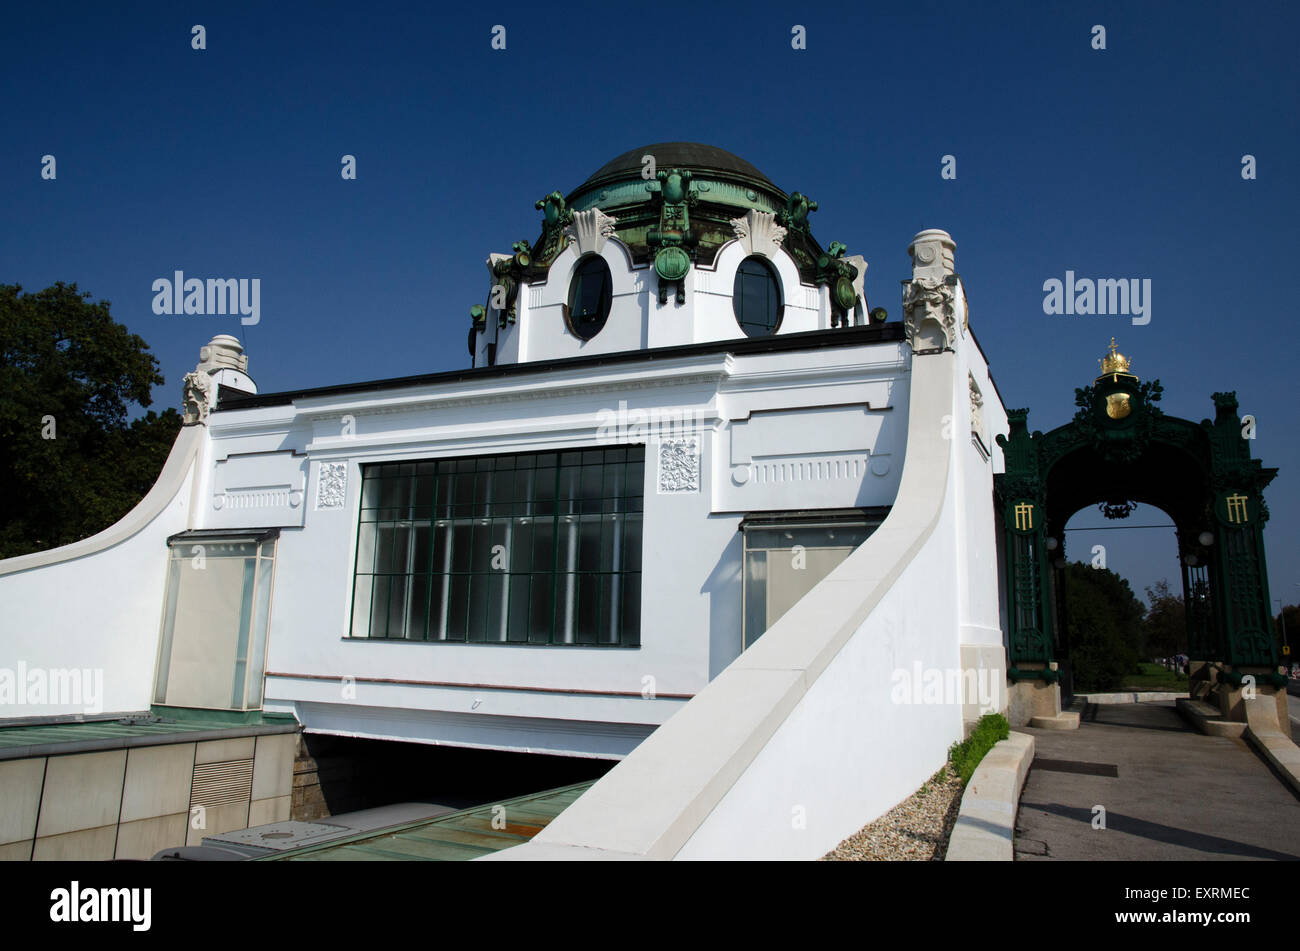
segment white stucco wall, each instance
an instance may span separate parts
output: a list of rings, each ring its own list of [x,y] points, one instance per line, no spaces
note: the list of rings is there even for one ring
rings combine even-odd
[[[980,440],[988,454],[988,458],[975,446],[973,433],[966,441],[962,470],[960,508],[966,515],[961,525],[962,558],[968,583],[964,587],[962,624],[967,628],[978,628],[963,634],[963,643],[1002,644],[998,600],[999,579],[996,556],[997,538],[993,497],[993,475],[1004,470],[1003,453],[995,438],[1008,432],[1007,416],[989,373],[986,362],[976,346],[965,349],[967,373],[975,380],[983,398],[982,412],[984,437]]]
[[[287,403],[214,412],[201,424],[186,427],[151,497],[116,527],[77,546],[0,563],[1,647],[12,665],[103,669],[105,711],[143,710],[151,702],[167,566],[166,537],[186,529],[278,529],[266,664],[265,710],[295,713],[309,729],[363,736],[600,756],[624,756],[741,653],[741,517],[750,512],[890,505],[897,491],[907,408],[906,351],[898,341],[825,346],[810,349],[737,354],[724,350],[657,357],[653,360],[559,367],[542,374],[497,375],[382,389],[302,396]],[[646,439],[640,646],[635,648],[400,642],[349,638],[362,466],[368,463],[579,448]],[[688,491],[660,484],[658,417],[667,413],[699,443],[699,479]],[[342,497],[326,499],[321,483],[322,466],[340,466],[346,475]],[[28,716],[85,711],[45,704],[3,714]]]
[[[215,413],[209,422],[214,463],[202,489],[196,527],[235,527],[231,520],[280,525],[268,652],[265,709],[296,713],[308,728],[353,735],[609,756],[623,756],[737,656],[741,647],[740,519],[749,511],[888,506],[897,491],[906,406],[904,345],[893,342],[768,353],[660,356],[651,362],[551,368],[544,376],[512,375],[380,391],[300,397],[293,404]],[[640,648],[400,642],[348,638],[362,468],[367,463],[578,448],[623,441],[610,425],[633,426],[664,411],[692,421],[700,448],[699,482],[695,491],[663,493],[658,480],[658,435],[651,431],[645,467]],[[322,465],[345,465],[346,489],[339,507],[321,507],[318,486]],[[280,500],[273,507],[230,509],[231,484],[252,499]],[[760,464],[785,475],[775,481],[736,475]],[[859,468],[814,465],[831,457],[856,457]]]
[[[490,316],[487,332],[478,335],[476,365],[485,365],[487,342],[497,343],[496,363],[540,361],[744,338],[733,311],[732,296],[737,269],[748,253],[737,239],[720,247],[711,266],[693,265],[685,278],[685,302],[678,305],[674,289],[663,304],[658,301],[658,279],[650,265],[633,265],[628,248],[618,238],[609,238],[599,253],[611,270],[612,296],[610,315],[603,329],[590,340],[583,341],[567,331],[561,307],[568,302],[572,278],[581,255],[575,244],[557,254],[544,281],[520,287],[516,322],[501,329]],[[831,311],[826,289],[803,283],[793,259],[783,248],[765,256],[777,273],[784,312],[777,334],[782,335],[829,328]]]
[[[761,859],[816,858],[914,792],[942,764],[947,747],[961,735],[960,706],[945,704],[901,704],[893,702],[893,672],[915,668],[949,670],[959,666],[955,599],[943,590],[952,583],[952,537],[958,518],[956,480],[949,481],[942,519],[917,556],[911,561],[851,639],[814,681],[784,722],[676,855],[678,859]],[[823,598],[835,596],[824,589]]]
[[[881,527],[677,714],[555,820],[527,846],[501,853],[494,861],[540,855],[575,858],[620,853],[656,858],[815,858],[908,795],[943,763],[948,746],[962,735],[962,702],[897,703],[892,674],[912,667],[959,668],[959,580],[954,559],[962,443],[942,435],[942,420],[961,409],[954,378],[966,379],[953,352],[944,352],[913,359],[909,449],[896,506]]]
[[[527,845],[495,855],[491,860],[638,856],[650,858],[816,858],[909,795],[944,763],[949,745],[961,737],[969,705],[959,685],[963,667],[990,668],[998,679],[1004,664],[992,633],[998,617],[991,489],[992,459],[970,445],[970,379],[979,379],[993,434],[1006,420],[966,322],[965,294],[952,274],[951,241],[943,232],[924,232],[913,265],[928,303],[915,305],[915,339],[920,345],[911,362],[906,456],[896,502],[884,524],[689,703]],[[940,691],[899,690],[898,673],[938,674]],[[953,291],[942,307],[944,285]]]
[[[967,644],[993,645],[993,652],[975,655],[1000,686],[1004,681],[997,599],[996,551],[993,533],[992,463],[971,444],[968,375],[976,375],[985,396],[983,411],[994,432],[1005,431],[1005,414],[989,381],[983,358],[966,330],[954,353],[916,357],[923,363],[942,360],[951,363],[951,395],[946,412],[928,407],[912,417],[911,426],[942,428],[949,414],[953,422],[950,441],[935,441],[933,431],[912,434],[933,469],[944,463],[933,454],[946,451],[948,472],[939,516],[931,533],[850,639],[810,684],[796,706],[676,854],[677,859],[816,858],[914,792],[944,763],[949,745],[961,736],[968,706],[960,695],[943,694],[936,702],[899,702],[899,672],[938,671],[946,678],[970,664],[961,647]],[[803,617],[838,616],[868,589],[875,546],[870,539],[800,605]],[[765,666],[757,651],[736,663],[748,668]],[[923,691],[906,691],[907,700],[926,700]],[[925,393],[923,407],[947,394]],[[901,502],[894,518],[909,524]]]
[[[21,664],[25,672],[82,671],[80,696],[66,696],[74,702],[21,702],[27,694],[15,696],[16,702],[0,702],[0,719],[148,710],[152,693],[168,560],[167,537],[188,528],[194,474],[204,443],[203,427],[186,427],[180,434],[155,488],[122,520],[100,534],[62,548],[0,561],[0,668],[16,672]],[[84,684],[102,683],[102,696],[94,697]]]

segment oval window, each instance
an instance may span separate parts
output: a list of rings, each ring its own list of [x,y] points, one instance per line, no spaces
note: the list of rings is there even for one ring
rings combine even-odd
[[[733,291],[733,308],[738,324],[748,337],[758,337],[773,334],[779,326],[782,310],[779,281],[773,268],[762,257],[752,256],[741,262],[736,275]]]
[[[595,336],[603,327],[610,312],[612,297],[612,280],[608,265],[600,255],[588,254],[580,260],[571,283],[568,311],[568,320],[571,331],[581,339],[588,340]]]

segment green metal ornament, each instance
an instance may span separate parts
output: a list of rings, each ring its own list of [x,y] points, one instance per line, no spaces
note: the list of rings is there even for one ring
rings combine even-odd
[[[841,310],[848,311],[852,309],[856,301],[856,293],[851,280],[846,277],[842,276],[835,281],[834,288],[835,299]]]
[[[660,280],[670,282],[678,281],[685,277],[690,267],[690,259],[686,252],[676,246],[668,246],[660,249],[656,254],[654,260],[654,268]]]

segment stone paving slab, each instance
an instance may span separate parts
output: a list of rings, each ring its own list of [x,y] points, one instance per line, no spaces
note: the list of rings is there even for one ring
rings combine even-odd
[[[1036,759],[1022,793],[1016,831],[1016,860],[1300,860],[1300,799],[1243,740],[1198,734],[1179,716],[1172,701],[1129,703],[1086,706],[1078,731],[1066,732],[1017,728],[1035,737]],[[1039,768],[1043,760],[1091,764],[1086,772]],[[1094,806],[1105,808],[1105,829],[1093,829]],[[1097,765],[1114,765],[1115,776],[1096,775]]]

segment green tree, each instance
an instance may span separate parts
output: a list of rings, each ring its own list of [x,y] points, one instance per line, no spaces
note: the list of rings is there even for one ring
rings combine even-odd
[[[1185,605],[1181,595],[1171,592],[1167,579],[1163,579],[1145,589],[1149,604],[1143,624],[1145,635],[1146,652],[1151,656],[1169,656],[1187,650]]]
[[[109,301],[90,302],[90,295],[61,282],[37,293],[24,293],[19,285],[0,285],[0,557],[10,557],[69,543],[99,532],[126,514],[153,485],[183,421],[175,409],[149,413],[128,423],[128,406],[151,404],[151,387],[165,382],[145,341],[111,318]]]
[[[1075,690],[1106,691],[1120,689],[1124,678],[1135,670],[1141,647],[1143,606],[1133,593],[1127,581],[1108,569],[1094,568],[1083,562],[1071,562],[1063,568],[1066,615],[1066,628]]]

